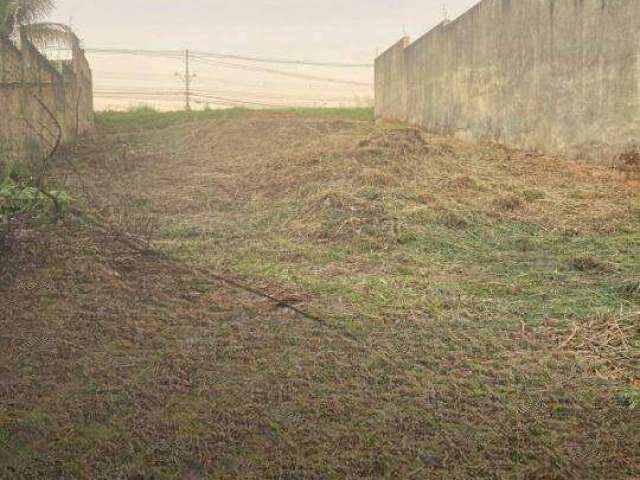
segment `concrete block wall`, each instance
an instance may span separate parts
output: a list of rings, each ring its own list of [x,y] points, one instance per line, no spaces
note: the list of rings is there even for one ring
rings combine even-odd
[[[406,121],[440,133],[456,135],[470,140],[495,141],[522,147],[564,152],[587,157],[605,157],[640,141],[640,0],[484,0],[453,22],[440,25],[412,44],[404,39],[376,60],[376,114],[378,118]]]
[[[91,73],[83,53],[79,48],[75,51],[71,62],[61,63],[49,62],[28,40],[22,39],[19,50],[9,39],[0,38],[0,160],[25,157],[32,155],[39,156],[50,151],[55,144],[59,134],[57,122],[62,129],[62,142],[73,141],[78,135],[93,129],[93,97]],[[51,119],[52,113],[56,120]]]

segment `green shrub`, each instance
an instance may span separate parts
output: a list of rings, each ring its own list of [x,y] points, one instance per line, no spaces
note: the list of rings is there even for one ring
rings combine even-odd
[[[640,409],[640,389],[633,388],[625,391],[621,393],[618,397],[618,402],[622,405],[627,407],[633,410]]]
[[[0,162],[0,183],[1,183],[8,179],[18,183],[22,183],[31,181],[31,171],[29,167],[25,162],[13,161],[8,161],[4,162]]]
[[[0,184],[0,228],[7,229],[10,221],[21,216],[30,221],[51,221],[67,213],[72,200],[67,192],[59,191],[51,191],[48,195],[35,187],[16,182],[11,176],[6,176]]]

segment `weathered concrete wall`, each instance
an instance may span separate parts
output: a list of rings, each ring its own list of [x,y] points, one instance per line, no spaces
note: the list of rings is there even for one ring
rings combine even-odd
[[[404,37],[398,42],[377,58],[375,62],[375,110],[376,116],[392,118],[398,120],[405,120],[407,111],[407,79],[405,61],[405,50],[410,43],[409,37]]]
[[[82,51],[74,46],[74,53],[72,62],[53,63],[49,61],[29,42],[22,39],[19,51],[9,39],[0,38],[0,155],[10,158],[31,155],[39,156],[53,148],[59,135],[58,123],[62,129],[62,142],[72,141],[80,134],[93,129],[93,99],[91,73]]]
[[[387,52],[376,63],[376,98],[376,112],[379,118],[407,121],[441,133],[459,135],[468,139],[497,141],[529,148],[573,152],[591,156],[606,155],[640,139],[640,0],[484,0],[452,23],[440,25],[404,49],[404,59],[389,61]],[[405,75],[405,92],[389,92],[385,85],[388,78],[399,79]],[[393,80],[394,89],[402,88],[402,81]],[[399,55],[397,48],[393,50],[393,58]],[[397,71],[404,64],[404,72]]]
[[[18,149],[23,142],[25,126],[23,122],[16,119],[19,113],[23,111],[25,107],[20,85],[23,80],[23,66],[21,53],[9,42],[0,37],[0,82],[1,86],[0,91],[0,158]]]
[[[77,136],[94,129],[94,116],[93,93],[92,71],[83,50],[80,47],[78,39],[74,37],[72,41],[72,58],[71,63],[62,63],[63,74],[66,86],[68,85],[66,97],[67,105],[66,111],[67,117],[66,125],[69,135],[74,138]]]

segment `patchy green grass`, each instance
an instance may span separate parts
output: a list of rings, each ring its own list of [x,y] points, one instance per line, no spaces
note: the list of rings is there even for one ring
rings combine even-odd
[[[33,172],[25,162],[16,161],[0,157],[0,181],[12,180],[13,181],[23,182],[32,177]]]
[[[635,388],[631,388],[622,392],[620,395],[619,400],[623,405],[627,406],[631,410],[636,410],[640,411],[640,384]]]
[[[360,108],[296,108],[282,109],[286,112],[292,112],[302,116],[308,117],[331,118],[338,118],[350,120],[369,121],[374,121],[374,112],[372,108],[366,108],[362,107]]]
[[[203,233],[201,229],[197,226],[189,225],[171,225],[162,229],[159,234],[160,238],[167,239],[179,240],[188,239],[192,239],[201,237]]]
[[[183,111],[161,112],[149,107],[139,107],[124,111],[105,111],[96,113],[96,123],[98,127],[113,131],[133,131],[143,129],[161,129],[180,124],[194,121],[205,120],[212,120],[232,118],[247,112],[247,110],[240,108]]]
[[[5,243],[9,241],[13,230],[24,224],[36,225],[56,221],[67,214],[73,199],[66,191],[53,189],[49,186],[44,185],[38,186],[38,180],[34,174],[33,169],[23,162],[14,161],[4,163],[0,160],[0,249],[5,248]]]
[[[144,129],[162,129],[180,124],[197,121],[228,119],[232,119],[251,112],[247,109],[239,108],[217,109],[186,111],[161,112],[149,107],[138,107],[127,111],[105,111],[96,113],[96,122],[98,126],[111,131],[118,131],[123,132]],[[283,114],[294,114],[308,117],[329,118],[336,118],[352,120],[373,121],[373,110],[369,108],[282,108],[271,110]]]
[[[39,242],[29,237],[1,264],[15,279],[0,290],[0,300],[7,299],[9,319],[0,319],[0,373],[12,390],[12,402],[0,402],[0,426],[10,440],[0,447],[0,476],[22,478],[64,475],[73,478],[336,478],[556,478],[577,479],[634,478],[640,475],[638,409],[640,349],[640,193],[609,169],[487,145],[469,145],[415,130],[302,112],[246,112],[229,121],[193,121],[131,135],[98,137],[74,160],[88,192],[84,202],[116,225],[132,209],[159,225],[151,246],[173,259],[131,247],[131,237],[71,225]],[[310,312],[316,319],[294,315],[269,301],[223,283],[207,272],[224,275]]]

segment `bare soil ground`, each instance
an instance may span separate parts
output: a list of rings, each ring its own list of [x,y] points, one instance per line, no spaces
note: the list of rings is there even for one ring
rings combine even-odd
[[[640,193],[631,161],[623,170],[493,145],[471,145],[401,126],[379,125],[344,114],[233,112],[220,117],[185,121],[150,113],[143,119],[126,113],[103,118],[101,132],[65,151],[56,164],[55,177],[77,196],[76,213],[59,225],[20,228],[0,258],[0,478],[175,479],[223,478],[264,479],[399,478],[640,479]],[[304,316],[226,281],[222,277],[258,290],[310,314]]]

